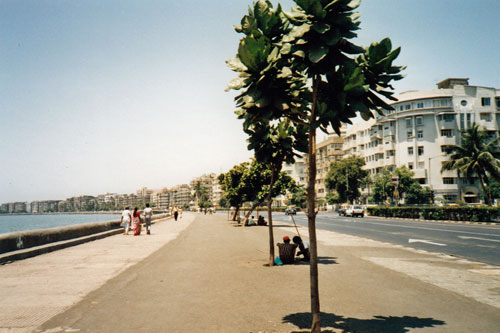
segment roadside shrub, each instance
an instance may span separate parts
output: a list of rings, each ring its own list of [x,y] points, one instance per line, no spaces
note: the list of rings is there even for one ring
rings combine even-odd
[[[445,220],[483,222],[497,222],[500,217],[500,208],[494,207],[403,207],[367,207],[368,213],[373,216],[406,218],[434,220]]]

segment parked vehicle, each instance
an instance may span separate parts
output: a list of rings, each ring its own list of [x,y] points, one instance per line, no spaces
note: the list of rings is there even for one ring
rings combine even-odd
[[[355,206],[350,206],[346,209],[345,214],[345,216],[355,217],[360,216],[360,217],[364,217],[364,209],[363,207],[358,205],[353,205]]]
[[[337,214],[338,212],[339,216],[346,216],[346,211],[349,206],[350,205],[344,204],[343,204],[337,209]]]
[[[296,215],[296,208],[294,207],[287,207],[285,210],[285,214],[288,215]]]

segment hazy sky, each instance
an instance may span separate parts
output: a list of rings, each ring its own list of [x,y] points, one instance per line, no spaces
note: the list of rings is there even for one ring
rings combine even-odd
[[[208,172],[221,173],[250,158],[241,124],[234,114],[233,92],[224,92],[226,84],[235,76],[223,62],[235,55],[240,36],[232,28],[247,11],[248,0],[148,1],[126,1],[0,0],[0,195],[0,202],[60,199],[82,194],[95,195],[107,192],[130,193],[143,186],[155,189],[188,182],[195,177]],[[395,84],[397,92],[413,89],[434,89],[436,83],[448,77],[470,77],[470,84],[500,87],[500,47],[500,0],[364,0],[358,10],[362,13],[358,44],[365,45],[389,36],[395,46],[403,46],[396,64],[408,66],[405,79]],[[287,11],[293,1],[280,1]]]

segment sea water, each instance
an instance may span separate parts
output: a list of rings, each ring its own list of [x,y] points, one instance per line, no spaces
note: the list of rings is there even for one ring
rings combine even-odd
[[[118,220],[120,219],[121,215],[117,214],[47,214],[45,215],[0,215],[0,234],[13,232],[33,230],[38,229],[45,229],[58,227],[100,222]]]

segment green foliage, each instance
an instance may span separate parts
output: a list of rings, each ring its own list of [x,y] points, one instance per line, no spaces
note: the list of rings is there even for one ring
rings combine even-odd
[[[441,171],[450,170],[457,170],[460,175],[472,181],[476,175],[479,179],[483,194],[488,204],[492,204],[492,199],[485,188],[485,184],[488,185],[491,179],[500,180],[500,153],[498,148],[500,140],[499,138],[493,139],[489,139],[488,132],[484,129],[480,129],[478,124],[473,123],[471,127],[461,132],[461,146],[453,145],[450,150],[450,160],[443,163]]]
[[[325,198],[327,203],[330,204],[336,204],[344,202],[338,192],[334,191],[329,191],[326,196]]]
[[[431,196],[430,193],[430,189],[426,187],[423,187],[416,181],[410,185],[407,194],[405,198],[405,203],[408,204],[426,204],[430,203]]]
[[[290,200],[291,205],[293,205],[300,208],[304,208],[306,207],[307,195],[306,190],[301,184],[300,186],[296,186],[292,191],[292,197]]]
[[[383,168],[381,172],[377,174],[373,177],[372,188],[372,195],[371,200],[378,203],[387,202],[393,198],[393,194],[396,186],[392,182],[392,174],[387,168]]]
[[[368,181],[368,172],[362,168],[365,164],[364,159],[354,155],[348,157],[332,163],[326,176],[325,181],[327,189],[331,191],[334,190],[338,197],[334,202],[344,202],[348,201],[352,202],[360,197],[360,188],[366,185]]]
[[[393,217],[418,219],[441,220],[488,222],[494,221],[500,218],[500,208],[484,207],[368,207],[367,209],[370,215],[374,216]]]
[[[231,206],[237,207],[246,202],[262,202],[268,197],[269,193],[272,170],[268,164],[260,163],[254,160],[250,163],[246,162],[236,166],[227,173],[218,176],[221,187],[224,192],[224,198],[229,202]],[[275,181],[273,186],[272,197],[285,194],[287,190],[293,190],[296,185],[292,178],[282,171],[275,177]]]
[[[244,181],[244,176],[249,166],[249,162],[245,162],[235,166],[225,174],[220,174],[218,177],[219,183],[226,199],[229,202],[230,206],[236,207],[240,207],[244,201],[244,196],[245,188],[247,185]]]

